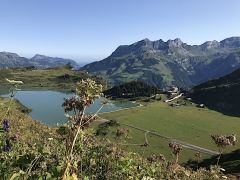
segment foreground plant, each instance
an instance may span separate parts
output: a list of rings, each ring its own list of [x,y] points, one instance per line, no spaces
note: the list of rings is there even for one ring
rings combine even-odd
[[[219,151],[219,155],[217,161],[217,165],[218,165],[222,154],[224,150],[227,146],[232,145],[234,146],[235,145],[237,141],[236,134],[232,133],[234,134],[228,135],[211,135],[211,137],[214,142],[217,146]]]
[[[19,86],[23,84],[23,82],[21,81],[10,80],[6,78],[6,80],[11,86],[9,90],[10,96],[10,97],[7,109],[4,114],[2,118],[1,116],[1,118],[2,123],[9,114],[12,106],[12,101],[13,101],[15,96],[17,92],[17,91],[21,90],[19,88]]]
[[[89,115],[85,112],[87,107],[94,103],[95,99],[99,98],[102,92],[102,85],[98,84],[94,81],[90,79],[86,79],[88,80],[83,80],[78,83],[76,87],[76,95],[65,100],[63,104],[64,109],[69,120],[68,125],[69,131],[66,144],[66,150],[67,154],[66,159],[66,167],[62,179],[74,178],[77,177],[76,172],[78,168],[76,164],[80,164],[80,168],[82,172],[82,156],[84,148],[83,146],[84,136],[84,131],[96,117],[97,113],[103,108],[103,104],[99,109],[94,115]],[[69,115],[71,111],[74,115]]]
[[[12,144],[16,142],[17,140],[17,136],[16,134],[12,134],[10,130],[10,123],[8,119],[8,115],[9,116],[11,112],[12,102],[16,94],[19,89],[18,90],[19,85],[23,84],[23,82],[22,81],[18,81],[6,79],[7,82],[10,83],[11,86],[10,91],[10,97],[9,101],[8,106],[2,118],[1,119],[2,125],[2,129],[0,129],[0,146],[1,150],[0,151],[7,152],[11,151],[12,147]]]
[[[18,135],[11,132],[11,127],[9,119],[11,114],[12,103],[16,94],[19,89],[18,86],[24,83],[22,81],[18,81],[6,79],[6,80],[11,86],[10,91],[10,95],[7,107],[1,118],[1,121],[2,127],[0,127],[0,151],[1,155],[0,158],[8,156],[11,152],[15,143],[16,143],[18,139]]]
[[[182,149],[182,148],[179,144],[173,143],[169,143],[169,146],[172,151],[172,154],[175,155],[176,159],[175,160],[175,164],[178,164],[179,156]]]
[[[200,152],[196,152],[194,155],[196,159],[197,163],[197,170],[199,165],[199,164],[202,157],[202,156]]]

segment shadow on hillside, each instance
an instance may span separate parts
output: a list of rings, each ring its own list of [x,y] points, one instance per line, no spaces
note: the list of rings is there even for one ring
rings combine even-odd
[[[217,87],[209,89],[194,89],[194,91],[190,93],[190,96],[195,103],[199,104],[203,104],[210,109],[220,112],[226,115],[238,117],[240,117],[239,104],[240,106],[240,86],[234,86],[230,88],[226,87]]]
[[[216,111],[222,113],[224,115],[236,117],[240,117],[240,113],[239,108],[235,107],[237,108],[225,109],[221,108],[213,106],[214,105],[210,105],[206,104],[208,105],[205,104],[208,109]]]
[[[220,159],[219,164],[220,166],[226,170],[226,173],[240,173],[240,149],[233,151],[230,153],[223,154]],[[216,165],[218,156],[211,156],[213,157],[202,160],[199,164],[198,167],[209,167],[212,165]],[[197,167],[197,162],[193,160],[189,160],[185,165],[194,169],[198,168]]]

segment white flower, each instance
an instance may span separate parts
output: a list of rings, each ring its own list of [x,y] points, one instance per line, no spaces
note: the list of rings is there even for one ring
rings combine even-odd
[[[225,169],[221,168],[219,169],[224,172],[225,172]]]
[[[49,141],[53,140],[53,138],[48,138]]]
[[[6,81],[10,83],[11,84],[16,84],[14,85],[19,84],[23,84],[23,82],[21,81],[10,80],[6,78]]]

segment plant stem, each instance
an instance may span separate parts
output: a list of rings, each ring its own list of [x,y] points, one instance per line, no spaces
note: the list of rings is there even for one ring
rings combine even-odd
[[[175,164],[178,164],[179,154],[177,152],[176,157]]]
[[[73,150],[75,145],[76,141],[81,129],[81,125],[85,112],[86,107],[85,106],[82,112],[82,115],[80,121],[79,128],[78,126],[77,132],[75,136],[71,147],[70,154],[70,159],[72,159]]]
[[[95,113],[95,114],[88,119],[83,125],[87,124],[87,123],[95,117],[97,116],[97,115],[101,110],[104,106],[103,104]]]
[[[74,139],[72,143],[71,149],[69,154],[68,159],[67,165],[64,172],[63,177],[62,179],[64,180],[66,179],[66,175],[68,171],[68,169],[71,163],[73,156],[73,151],[75,144],[80,132],[81,132],[82,126],[84,125],[94,118],[100,111],[103,107],[105,105],[102,105],[95,113],[92,117],[91,117],[83,124],[82,125],[82,120],[83,120],[86,108],[86,105],[82,111],[82,113],[78,128],[76,133],[74,137]],[[82,175],[82,171],[81,169],[81,173]],[[80,110],[79,113],[80,115]]]
[[[16,91],[15,93],[13,89],[11,92],[11,94],[9,102],[8,107],[6,112],[1,119],[1,124],[3,121],[7,116],[11,108],[13,99],[14,99],[15,94],[16,96]]]
[[[222,150],[220,149],[219,148],[219,153],[220,153],[217,159],[217,164],[216,164],[218,167],[220,159],[222,154]]]

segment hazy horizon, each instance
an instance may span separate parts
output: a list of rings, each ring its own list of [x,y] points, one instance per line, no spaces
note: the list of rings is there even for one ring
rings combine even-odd
[[[240,36],[239,30],[240,26],[239,22],[240,14],[239,8],[240,4],[239,0],[215,0],[209,1],[205,0],[196,2],[189,0],[182,1],[174,0],[164,1],[152,0],[150,4],[148,0],[116,1],[106,0],[100,1],[92,0],[88,1],[66,0],[59,1],[55,0],[49,1],[45,0],[39,1],[30,0],[18,1],[1,0],[0,15],[1,24],[0,35],[0,51],[13,52],[25,57],[31,57],[35,54],[73,59],[78,62],[83,63],[100,60],[108,56],[120,45],[128,45],[145,38],[152,40],[162,39],[166,41],[170,39],[180,38],[183,42],[193,45],[200,44],[210,40],[219,40],[234,36]]]
[[[28,58],[31,58],[38,54],[41,55],[53,57],[62,58],[71,59],[81,64],[81,63],[84,64],[96,61],[99,61],[110,56],[111,53],[105,56],[87,57],[78,57],[71,55],[61,55],[63,56],[57,55],[53,55],[36,53],[34,54],[32,53],[26,54],[19,52],[20,53],[8,51],[2,50],[0,50],[0,52],[3,52],[16,53],[20,56]],[[202,41],[204,42],[197,44],[187,44],[190,45],[200,45],[208,41],[213,41],[215,40],[219,42],[220,41],[231,37],[225,37],[225,38],[218,40],[214,39]],[[160,39],[153,40],[148,38],[143,38],[137,41],[140,41],[144,39],[149,39],[151,41],[156,41],[161,39],[161,40],[165,41],[165,42],[169,40],[173,40],[177,38],[179,37],[177,37],[173,39],[170,39],[164,40],[160,38]],[[122,45],[129,45],[134,43],[136,42],[133,42],[129,44],[119,44],[119,46]],[[179,38],[185,43],[186,43],[183,39]],[[235,36],[230,36],[233,37],[237,37]],[[118,46],[113,50],[114,51]],[[240,37],[239,35],[238,37]]]

